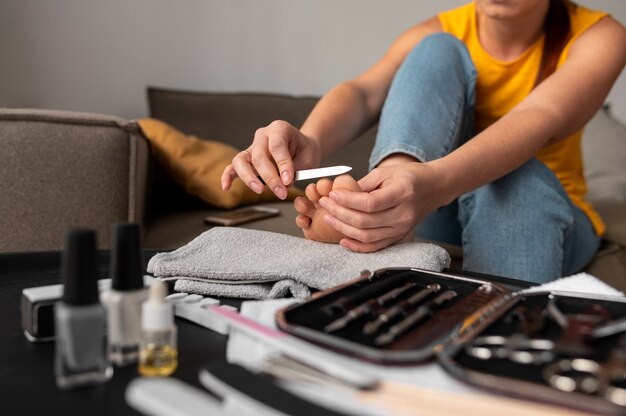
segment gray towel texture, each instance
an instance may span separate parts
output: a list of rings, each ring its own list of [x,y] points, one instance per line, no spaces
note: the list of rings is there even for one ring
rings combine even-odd
[[[374,253],[355,253],[337,244],[328,244],[277,233],[239,228],[215,227],[205,232],[186,245],[172,252],[158,253],[149,260],[148,272],[164,280],[175,280],[175,290],[181,292],[252,299],[266,299],[292,296],[296,298],[309,297],[309,288],[327,289],[358,277],[361,271],[393,267],[413,267],[437,271],[449,266],[451,256],[442,248],[433,244],[414,242],[398,244]]]

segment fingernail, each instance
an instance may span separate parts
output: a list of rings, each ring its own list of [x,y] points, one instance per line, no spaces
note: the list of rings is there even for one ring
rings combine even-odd
[[[334,201],[338,201],[339,197],[337,193],[335,191],[331,191],[328,196],[330,196],[328,197]]]
[[[263,192],[263,188],[258,182],[252,181],[254,182],[250,182],[249,186],[252,190],[258,194],[260,194]]]
[[[324,208],[328,208],[328,202],[326,198],[324,197],[319,200],[320,205]]]
[[[283,184],[287,185],[288,184],[290,183],[290,176],[288,171],[283,171],[281,174]]]
[[[285,188],[276,186],[274,189],[274,192],[277,197],[278,197],[282,200],[286,198],[287,194],[287,192]]]
[[[328,224],[332,224],[333,220],[333,218],[329,215],[324,215],[323,220]]]

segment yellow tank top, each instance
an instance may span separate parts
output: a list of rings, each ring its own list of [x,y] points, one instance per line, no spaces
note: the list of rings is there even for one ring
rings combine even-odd
[[[468,49],[478,74],[476,89],[475,124],[477,133],[485,129],[509,111],[526,97],[532,90],[540,65],[544,40],[543,36],[516,59],[506,62],[495,59],[483,49],[478,36],[476,21],[476,10],[474,2],[443,13],[438,16],[444,31],[460,39]],[[582,135],[582,129],[565,139],[542,148],[535,156],[552,170],[559,179],[572,202],[586,214],[592,223],[597,234],[603,235],[605,227],[601,218],[584,198],[587,192],[580,144]],[[571,36],[559,58],[557,69],[565,62],[571,45],[583,32],[608,14],[579,6],[570,8]]]

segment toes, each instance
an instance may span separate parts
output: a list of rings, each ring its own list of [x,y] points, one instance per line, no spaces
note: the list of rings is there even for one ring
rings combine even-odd
[[[300,228],[304,230],[306,230],[310,228],[311,224],[311,219],[308,217],[304,215],[301,214],[296,217],[296,225]]]
[[[305,194],[307,198],[311,201],[316,202],[321,198],[321,196],[317,189],[316,184],[310,184],[306,187],[305,192]]]
[[[316,209],[313,203],[308,198],[299,197],[294,200],[294,207],[299,214],[311,217],[315,214]]]
[[[336,178],[332,185],[332,189],[342,189],[350,191],[361,191],[361,190],[356,180],[352,176],[348,175],[341,175]]]
[[[321,196],[328,196],[333,187],[333,183],[330,179],[326,178],[322,178],[316,183],[316,187],[318,192]]]

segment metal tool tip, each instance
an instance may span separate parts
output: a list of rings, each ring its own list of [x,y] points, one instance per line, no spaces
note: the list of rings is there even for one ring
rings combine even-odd
[[[343,328],[346,326],[346,322],[341,319],[339,319],[334,321],[327,325],[323,328],[324,332],[333,332]]]
[[[376,326],[375,322],[369,322],[364,326],[363,331],[363,333],[366,335],[370,335],[374,333],[377,329],[377,324]]]
[[[384,345],[386,345],[390,343],[394,340],[395,336],[394,335],[390,333],[386,333],[381,335],[375,339],[374,343],[379,346]]]

